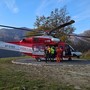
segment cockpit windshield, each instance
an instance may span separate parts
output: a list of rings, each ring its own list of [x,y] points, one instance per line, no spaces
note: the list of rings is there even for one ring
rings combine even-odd
[[[70,45],[69,46],[71,51],[75,51],[73,47]]]
[[[75,51],[73,47],[70,45],[66,44],[65,47],[65,49],[68,49],[69,48],[71,52]]]

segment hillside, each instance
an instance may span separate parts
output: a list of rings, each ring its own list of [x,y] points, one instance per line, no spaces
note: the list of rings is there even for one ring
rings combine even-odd
[[[72,45],[74,48],[74,49],[82,52],[86,52],[90,50],[90,30],[86,30],[86,31],[80,34],[77,35],[81,36],[85,36],[83,37],[71,36],[70,39],[72,43]]]
[[[4,29],[0,29],[0,41],[10,42],[11,41],[18,41],[22,39],[23,37],[24,35],[25,37],[26,31],[24,31],[13,29],[8,29],[2,28]],[[13,51],[1,50],[0,48],[0,57],[10,57],[14,56],[12,57],[16,56],[20,56],[21,54],[21,53]]]
[[[26,31],[24,31],[13,29],[8,29],[2,28],[4,29],[0,29],[0,40],[5,41],[15,41],[19,40],[23,38],[22,35],[23,37],[26,33]]]
[[[84,42],[87,42],[87,43],[90,42],[90,38],[85,38],[85,37],[70,36],[70,39],[72,42],[77,44],[79,41],[84,41]],[[77,35],[79,35],[79,36],[88,36],[88,37],[90,36],[90,30],[86,30],[86,31],[84,31],[83,33],[77,34]],[[76,34],[75,34],[76,35]]]

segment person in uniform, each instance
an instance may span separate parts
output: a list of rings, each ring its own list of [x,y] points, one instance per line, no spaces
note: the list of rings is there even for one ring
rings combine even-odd
[[[68,60],[72,60],[71,57],[71,50],[69,46],[67,45],[65,48],[65,55],[68,56]]]
[[[45,56],[45,63],[46,61],[46,64],[49,59],[47,47],[47,45],[44,50]]]
[[[67,48],[68,54],[68,60],[72,60],[71,55],[71,51],[70,47]]]
[[[62,49],[59,47],[57,47],[56,50],[56,61],[58,62],[62,61],[61,60]]]
[[[54,46],[52,46],[51,49],[51,61],[54,61],[54,52],[55,54]]]
[[[47,46],[48,55],[48,59],[51,60],[51,50],[50,46]]]

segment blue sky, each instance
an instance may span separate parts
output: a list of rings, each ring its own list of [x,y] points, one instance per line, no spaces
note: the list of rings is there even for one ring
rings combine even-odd
[[[67,10],[69,14],[67,14],[71,16],[71,19],[75,20],[75,24],[73,24],[76,29],[75,32],[76,33],[78,34],[84,32],[86,30],[90,30],[90,0],[0,0],[0,24],[13,26],[22,27],[34,28],[34,25],[33,27],[36,17],[36,16],[40,16],[44,15],[46,16],[50,15],[51,11],[55,9],[55,8],[59,8],[59,9],[66,5],[67,6]]]

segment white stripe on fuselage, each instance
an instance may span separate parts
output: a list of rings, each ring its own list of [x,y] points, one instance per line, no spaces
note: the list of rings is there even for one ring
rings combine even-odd
[[[34,36],[37,38],[43,38],[47,39],[45,38],[50,39],[55,42],[59,42],[61,40],[59,38],[55,38],[51,36]]]
[[[32,53],[34,55],[44,55],[44,50],[43,52],[39,50],[37,51],[33,51],[32,47],[23,46],[9,43],[1,41],[0,42],[0,49],[11,50],[12,51],[16,51],[24,53]],[[34,49],[36,49],[35,47]]]
[[[10,50],[15,51],[17,51],[25,53],[32,53],[32,48],[30,47],[22,46],[9,43],[8,43],[1,41],[0,42],[0,49]]]

